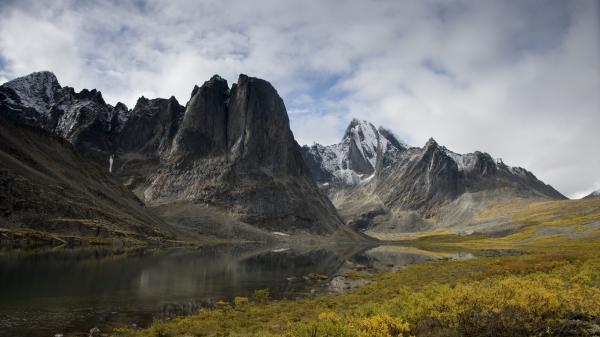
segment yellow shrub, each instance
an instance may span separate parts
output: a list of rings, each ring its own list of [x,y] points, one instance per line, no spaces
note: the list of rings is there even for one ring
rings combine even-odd
[[[392,337],[403,336],[404,333],[409,331],[409,324],[399,319],[393,318],[385,314],[380,314],[362,320],[359,325],[359,337]]]
[[[438,285],[424,291],[433,297],[415,295],[417,299],[410,302],[427,310],[412,310],[423,315],[420,317],[413,317],[423,329],[435,326],[456,330],[461,335],[489,335],[508,336],[531,335],[538,331],[547,329],[566,318],[580,314],[595,316],[600,315],[600,290],[569,283],[557,277],[546,274],[536,274],[528,276],[514,276],[495,278],[480,282],[459,283],[453,288]]]
[[[260,289],[254,291],[253,296],[254,301],[258,302],[259,303],[266,303],[269,299],[270,293],[268,289]]]
[[[341,317],[336,313],[332,311],[324,311],[319,314],[318,317],[319,320],[325,320],[335,322],[339,322],[341,321]]]
[[[240,297],[236,296],[234,299],[234,305],[237,307],[242,306],[248,304],[249,300],[247,297]]]

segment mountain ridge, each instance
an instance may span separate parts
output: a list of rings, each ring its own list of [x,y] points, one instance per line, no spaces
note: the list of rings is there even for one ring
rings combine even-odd
[[[591,193],[584,197],[582,198],[585,199],[600,198],[600,190],[596,190],[592,192]]]
[[[100,92],[85,89],[78,93],[69,87],[61,87],[53,73],[39,72],[0,85],[0,114],[11,120],[45,129],[66,139],[76,147],[79,152],[108,170],[151,208],[174,203],[190,203],[189,209],[198,209],[199,205],[217,210],[227,216],[268,231],[297,232],[325,235],[340,233],[354,237],[344,226],[332,204],[313,182],[290,128],[284,103],[269,82],[242,74],[230,88],[225,80],[216,74],[201,86],[194,86],[189,102],[183,107],[174,97],[151,99],[140,97],[132,110],[120,102],[113,106],[105,103]]]
[[[371,229],[383,224],[394,229],[411,231],[456,225],[443,218],[450,205],[463,201],[468,204],[456,205],[458,209],[465,209],[465,214],[455,215],[458,220],[473,221],[475,210],[483,208],[483,204],[492,202],[494,198],[488,191],[497,191],[502,198],[518,197],[528,200],[549,199],[566,199],[561,193],[539,180],[530,172],[522,168],[509,166],[486,153],[477,151],[466,154],[458,154],[439,144],[431,137],[423,147],[409,146],[400,142],[382,142],[384,135],[372,124],[366,121],[352,120],[347,130],[367,129],[379,132],[373,137],[362,137],[346,132],[340,143],[327,146],[317,145],[303,147],[303,154],[315,179],[326,192],[348,223],[360,230]],[[343,145],[349,142],[360,142],[363,147],[375,148],[373,138],[377,139],[377,151],[372,151],[374,158],[367,158],[378,163],[373,170],[345,172],[353,167],[353,161],[364,161],[368,159],[350,155],[350,147]],[[337,178],[344,175],[359,176],[361,179],[347,180]],[[328,162],[339,160],[346,165],[329,165]],[[477,202],[473,205],[472,195],[477,195]],[[387,145],[384,152],[381,144]],[[337,151],[341,148],[347,152]]]

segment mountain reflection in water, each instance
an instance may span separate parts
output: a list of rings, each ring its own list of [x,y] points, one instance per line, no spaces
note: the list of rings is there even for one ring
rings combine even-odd
[[[163,250],[141,249],[133,250],[83,249],[33,252],[29,251],[0,252],[0,336],[52,336],[57,333],[70,334],[87,332],[94,326],[106,331],[115,326],[135,324],[142,327],[155,319],[166,319],[174,316],[195,313],[199,308],[212,305],[220,299],[228,300],[235,296],[251,296],[254,290],[268,288],[272,298],[279,299],[310,295],[319,286],[326,288],[327,281],[344,269],[358,267],[374,271],[395,269],[440,258],[471,258],[471,254],[430,252],[408,247],[392,246],[348,246],[302,247],[251,245],[227,245],[188,249],[173,249]],[[321,285],[315,285],[309,275],[317,275],[324,280]]]

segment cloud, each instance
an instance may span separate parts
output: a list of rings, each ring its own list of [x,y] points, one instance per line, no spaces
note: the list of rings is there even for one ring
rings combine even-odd
[[[63,85],[100,89],[109,102],[123,101],[131,107],[139,96],[156,97],[176,96],[182,105],[188,100],[192,87],[217,73],[234,82],[240,72],[270,80],[286,101],[294,134],[300,143],[332,143],[339,139],[350,119],[357,116],[392,129],[409,143],[421,146],[430,136],[458,152],[484,150],[512,165],[524,166],[567,195],[576,197],[600,186],[600,157],[596,148],[600,141],[600,95],[600,7],[595,0],[456,1],[394,1],[390,0],[302,1],[164,1],[154,0],[126,2],[108,0],[93,2],[70,0],[44,1],[4,1],[0,6],[0,78],[8,79],[41,69],[54,70]]]

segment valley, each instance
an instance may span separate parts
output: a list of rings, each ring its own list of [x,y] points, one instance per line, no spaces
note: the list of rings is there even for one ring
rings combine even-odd
[[[600,330],[598,306],[600,295],[598,250],[600,241],[600,199],[593,193],[581,200],[571,200],[524,168],[511,166],[485,152],[455,153],[431,138],[422,147],[405,144],[392,131],[363,120],[351,120],[339,144],[300,146],[294,137],[284,102],[270,82],[241,74],[232,86],[218,74],[193,89],[185,106],[174,99],[140,97],[132,110],[119,102],[113,106],[105,102],[100,91],[61,86],[53,73],[45,71],[15,79],[0,86],[0,296],[0,336],[78,336],[100,332],[122,337],[195,336],[487,336],[503,330],[502,336],[594,336]]]

